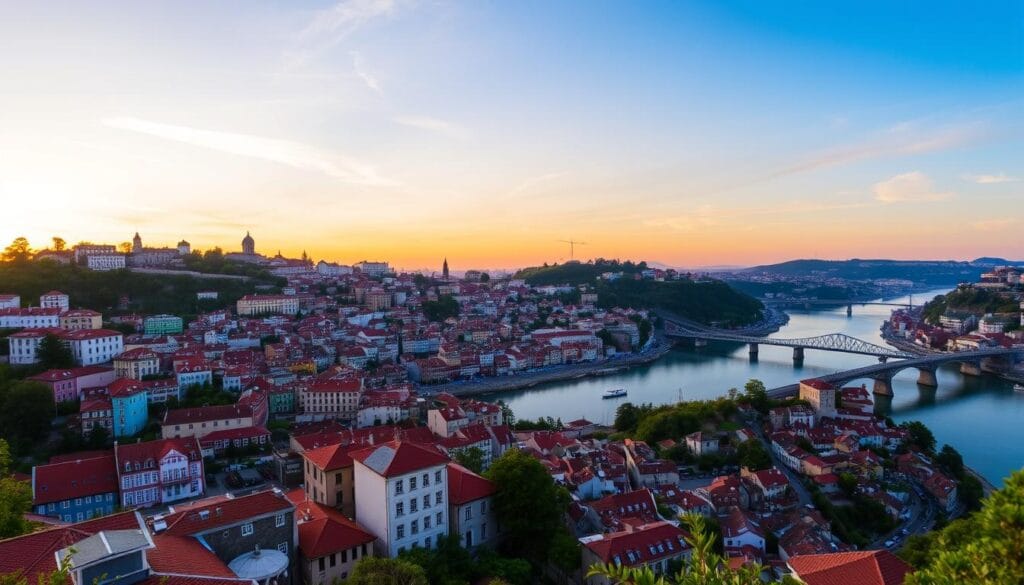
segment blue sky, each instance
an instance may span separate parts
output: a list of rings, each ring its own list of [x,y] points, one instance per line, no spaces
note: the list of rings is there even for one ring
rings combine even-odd
[[[410,268],[431,265],[444,254],[467,267],[511,266],[566,259],[562,238],[585,239],[584,256],[644,258],[676,265],[760,263],[800,256],[966,258],[981,255],[1024,256],[1024,106],[1024,8],[1022,4],[751,2],[421,2],[397,0],[354,0],[343,2],[10,3],[0,24],[0,67],[7,81],[0,93],[0,198],[13,203],[11,219],[0,222],[0,240],[24,234],[39,248],[52,236],[121,242],[138,229],[149,244],[172,243],[183,237],[197,246],[235,248],[244,230],[252,230],[259,248],[350,262],[376,256]]]

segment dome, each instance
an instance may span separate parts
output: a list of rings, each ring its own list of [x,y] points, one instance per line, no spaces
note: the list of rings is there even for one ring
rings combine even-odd
[[[227,565],[239,577],[243,579],[251,579],[261,583],[284,573],[289,565],[288,556],[277,550],[271,549],[261,550],[258,546],[255,550],[238,556]]]
[[[188,246],[190,245],[188,241],[185,240],[181,240],[178,244],[178,246]]]

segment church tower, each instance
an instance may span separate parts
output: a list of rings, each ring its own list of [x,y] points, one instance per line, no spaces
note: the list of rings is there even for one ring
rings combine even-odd
[[[142,239],[137,231],[133,237],[132,250],[133,253],[141,253],[143,249]]]
[[[449,280],[449,267],[447,262],[447,258],[445,258],[443,264],[442,272],[442,276],[445,281]]]
[[[255,255],[255,247],[254,240],[251,236],[248,230],[246,235],[242,241],[242,250],[243,254],[250,255]]]

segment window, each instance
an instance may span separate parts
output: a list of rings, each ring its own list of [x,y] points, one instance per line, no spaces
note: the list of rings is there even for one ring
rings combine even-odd
[[[472,508],[468,506],[465,509],[464,520],[468,520],[472,519]]]
[[[252,523],[246,523],[241,526],[241,536],[249,536],[253,534],[253,527]]]
[[[332,568],[336,566],[337,559],[337,555],[335,554],[331,554],[329,564]]]
[[[414,476],[409,478],[409,487],[410,491],[417,489],[417,478]]]
[[[440,484],[442,481],[442,471],[439,470],[435,472],[435,483]]]
[[[285,515],[283,514],[277,514],[275,520],[275,527],[280,527],[284,526],[285,522]]]
[[[430,507],[430,499],[429,494],[424,496],[423,497],[423,508],[425,509]]]
[[[443,513],[441,512],[437,512],[435,518],[435,522],[438,527],[442,526],[443,524]]]
[[[425,488],[426,487],[430,485],[430,481],[429,474],[425,473],[422,476],[422,484]]]
[[[419,525],[418,520],[412,520],[410,527],[411,534],[414,535],[418,534],[419,530]]]
[[[431,546],[431,538],[432,537],[428,536],[424,538],[424,547],[429,549]]]
[[[396,530],[396,539],[400,539],[404,538],[405,534],[405,526],[402,524],[398,524]]]
[[[364,556],[368,554],[368,545],[364,543],[361,548],[361,554]]]
[[[277,550],[282,553],[284,554],[288,554],[288,543],[286,542],[282,542],[277,546]]]
[[[423,528],[425,531],[430,529],[431,527],[431,517],[428,515],[423,518]]]
[[[321,572],[325,571],[325,561],[323,557],[322,557],[318,559],[319,569]]]
[[[485,500],[486,501],[482,501],[480,505],[480,509],[481,515],[485,515],[487,511],[487,501]]]
[[[410,500],[410,513],[414,513],[418,512],[418,500],[414,498]]]
[[[404,515],[404,503],[402,502],[397,502],[395,505],[395,513],[396,517],[399,517]]]
[[[481,539],[486,539],[487,537],[487,523],[483,523],[481,527]]]
[[[344,549],[341,553],[341,562],[345,564],[348,560],[348,551]],[[357,549],[353,549],[353,557],[355,557],[355,550]]]
[[[440,505],[443,503],[442,498],[442,493],[443,492],[439,491],[435,493],[435,503],[436,505]]]
[[[395,487],[394,492],[396,495],[403,494],[404,492],[404,484],[403,480],[397,480],[395,484]]]

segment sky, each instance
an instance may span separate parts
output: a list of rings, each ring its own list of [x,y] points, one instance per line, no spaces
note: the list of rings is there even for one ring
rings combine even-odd
[[[573,239],[576,258],[643,259],[672,266],[749,265],[800,258],[968,259],[985,255],[1024,260],[1024,2],[700,2],[359,0],[331,1],[0,2],[0,243],[24,235],[38,249],[58,235],[69,241],[121,243],[138,231],[147,246],[172,245],[184,237],[195,248],[235,251],[248,230],[259,252],[337,261],[385,260],[402,269],[437,268],[446,256],[453,269],[513,267],[568,260]]]

